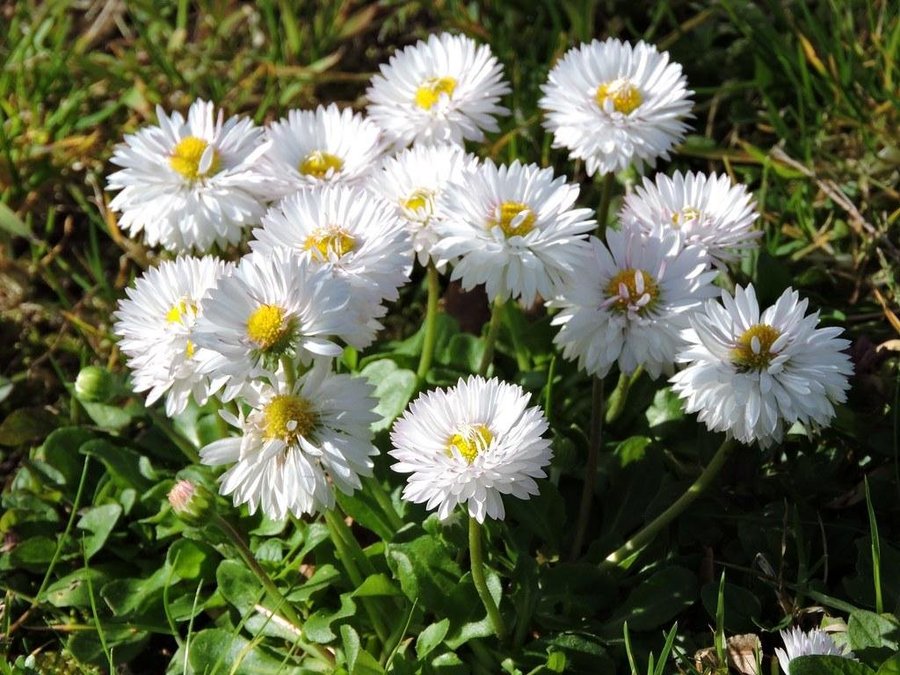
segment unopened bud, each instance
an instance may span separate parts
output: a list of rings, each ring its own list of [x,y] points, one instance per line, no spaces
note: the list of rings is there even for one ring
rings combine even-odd
[[[178,480],[168,494],[168,499],[173,510],[179,518],[189,525],[197,526],[206,524],[214,513],[214,497],[206,488],[189,480]]]
[[[112,398],[115,388],[114,378],[106,369],[96,366],[87,366],[79,372],[74,385],[76,396],[80,399],[89,402],[106,402]]]

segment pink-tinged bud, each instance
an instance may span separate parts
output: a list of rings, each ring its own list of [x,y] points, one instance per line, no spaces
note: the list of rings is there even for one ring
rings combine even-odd
[[[214,512],[214,498],[206,488],[191,481],[182,479],[177,481],[168,494],[168,499],[176,515],[187,524],[197,526],[207,523]]]

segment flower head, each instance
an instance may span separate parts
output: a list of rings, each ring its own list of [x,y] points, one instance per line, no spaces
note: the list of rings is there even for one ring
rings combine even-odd
[[[314,110],[290,110],[287,117],[273,123],[267,130],[270,146],[258,170],[266,180],[268,196],[274,199],[293,193],[297,190],[334,183],[358,183],[371,171],[376,168],[385,149],[380,130],[374,123],[349,109],[340,110],[334,103],[326,107],[320,106]]]
[[[640,365],[653,377],[672,371],[676,355],[684,345],[680,332],[687,327],[690,313],[700,308],[702,301],[714,295],[716,290],[712,283],[716,273],[708,271],[708,258],[699,247],[681,248],[676,232],[661,232],[656,236],[645,236],[634,228],[607,231],[607,246],[595,238],[591,238],[591,255],[581,263],[552,304],[562,309],[551,322],[562,327],[553,342],[562,347],[565,358],[577,358],[580,366],[590,373],[603,378],[616,362],[623,373],[631,373]]]
[[[466,154],[460,146],[446,144],[431,146],[417,145],[385,160],[380,171],[373,173],[366,186],[372,193],[394,205],[413,238],[413,245],[422,266],[428,263],[432,248],[439,238],[434,226],[436,222],[443,219],[439,197],[449,184],[460,181],[464,175],[477,167],[479,161],[472,155]]]
[[[633,163],[639,170],[645,163],[654,166],[657,158],[669,159],[669,149],[683,137],[688,127],[683,120],[689,116],[692,105],[680,64],[670,63],[667,52],[658,52],[656,48],[641,41],[634,45],[613,38],[602,42],[596,40],[570,50],[550,72],[548,82],[542,86],[543,95],[539,106],[547,111],[545,127],[554,134],[554,146],[568,148],[571,157],[585,160],[588,174],[604,174],[624,169]]]
[[[764,448],[782,439],[785,427],[797,422],[807,426],[826,425],[834,415],[834,403],[845,401],[852,368],[849,357],[844,351],[849,345],[848,341],[837,337],[843,331],[837,327],[817,328],[818,314],[805,315],[808,302],[792,289],[787,289],[772,307],[760,312],[754,289],[752,284],[745,289],[738,286],[733,297],[726,291],[721,292],[722,305],[712,299],[691,318],[692,329],[684,333],[690,345],[677,359],[688,366],[671,378],[674,390],[685,400],[687,412],[699,412],[698,419],[715,431],[723,431],[746,445],[758,440]]]
[[[222,110],[216,115],[213,103],[198,100],[191,105],[186,120],[178,111],[169,116],[157,107],[158,126],[151,126],[125,138],[125,142],[117,147],[110,162],[122,168],[108,177],[108,189],[120,191],[110,203],[111,209],[120,213],[119,225],[134,236],[143,232],[146,243],[179,252],[208,251],[212,246],[238,243],[246,226],[257,221],[265,209],[262,200],[263,184],[254,167],[263,149],[263,131],[246,118],[234,117],[224,120]]]
[[[510,494],[524,500],[539,492],[535,478],[545,477],[544,468],[551,459],[550,441],[541,435],[549,428],[540,407],[528,407],[529,397],[519,386],[503,383],[496,379],[486,380],[478,376],[471,376],[449,389],[440,389],[421,394],[395,424],[390,435],[394,448],[388,453],[398,461],[392,468],[397,472],[410,474],[403,492],[404,498],[417,503],[424,503],[429,510],[437,509],[440,519],[446,519],[458,504],[466,504],[469,514],[481,523],[487,517],[502,519],[505,513],[501,495]]]
[[[463,175],[460,181],[447,186],[440,200],[442,219],[432,225],[440,238],[431,251],[434,258],[455,260],[452,278],[460,280],[466,291],[484,282],[489,299],[520,298],[526,304],[533,303],[539,294],[546,298],[551,297],[587,251],[587,234],[595,225],[589,209],[574,208],[579,189],[577,185],[567,184],[564,176],[554,178],[552,169],[518,163],[498,166],[488,160],[474,170]]]
[[[789,665],[792,660],[801,656],[816,655],[834,655],[852,659],[854,655],[839,648],[829,634],[819,629],[813,629],[808,632],[804,632],[797,626],[788,631],[779,631],[784,643],[785,649],[776,648],[775,652],[784,675],[790,675]]]
[[[511,90],[503,78],[503,69],[487,45],[479,45],[465,36],[444,33],[429,36],[427,42],[420,41],[391,57],[388,64],[380,66],[380,73],[374,76],[367,94],[370,103],[368,110],[370,118],[383,129],[388,140],[396,145],[405,146],[413,142],[428,144],[443,143],[462,144],[464,140],[483,141],[485,131],[499,131],[495,116],[508,114],[508,110],[499,105],[500,97]]]
[[[387,312],[382,302],[396,300],[399,296],[398,289],[408,281],[413,260],[409,233],[394,207],[361,188],[338,185],[300,191],[284,199],[268,211],[262,221],[263,227],[254,230],[250,248],[264,256],[277,249],[287,249],[306,260],[309,267],[321,270],[326,276],[348,283],[352,292],[346,312],[354,322],[355,330],[341,335],[353,346],[363,348],[373,341],[376,332],[381,326],[376,320]]]
[[[359,476],[372,476],[373,463],[371,457],[378,453],[372,442],[371,424],[379,419],[373,411],[377,401],[372,397],[374,388],[360,378],[330,374],[328,364],[318,363],[291,387],[279,378],[272,385],[264,384],[246,390],[246,400],[251,412],[235,416],[223,410],[219,413],[230,424],[240,430],[241,436],[222,439],[205,446],[200,452],[202,462],[212,466],[234,464],[220,478],[220,494],[233,496],[235,505],[247,504],[252,514],[259,508],[272,520],[282,520],[290,513],[298,517],[334,507],[333,486],[349,495],[361,487]]]
[[[195,330],[195,342],[207,350],[200,367],[204,372],[227,379],[227,387],[222,395],[225,400],[232,399],[249,380],[261,376],[271,378],[278,370],[282,357],[307,363],[314,357],[334,357],[342,354],[342,348],[332,339],[354,334],[356,328],[346,311],[350,296],[348,286],[321,269],[315,268],[305,259],[287,250],[278,250],[269,255],[251,254],[242,258],[233,275],[224,279],[207,295],[202,304],[202,317]]]
[[[180,257],[173,261],[164,261],[158,267],[147,270],[126,293],[127,299],[120,300],[113,331],[120,337],[119,347],[126,354],[128,366],[131,370],[134,390],[138,392],[147,391],[147,405],[151,405],[166,394],[166,415],[173,416],[185,410],[190,395],[201,405],[221,383],[214,374],[204,374],[200,366],[206,355],[197,342],[195,333],[202,300],[210,289],[231,271],[231,265],[212,257]]]
[[[727,175],[693,173],[683,174],[676,172],[671,179],[663,174],[657,174],[654,182],[644,177],[643,184],[627,197],[620,217],[623,223],[639,227],[647,233],[660,226],[678,231],[686,245],[697,245],[703,247],[717,265],[736,260],[738,251],[755,247],[762,231],[750,229],[758,216],[752,197],[743,185],[733,185]]]

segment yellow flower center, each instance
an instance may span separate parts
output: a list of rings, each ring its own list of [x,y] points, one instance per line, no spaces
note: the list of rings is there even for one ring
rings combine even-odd
[[[332,154],[316,150],[305,157],[297,169],[301,174],[319,179],[323,179],[329,176],[330,173],[337,173],[343,168],[344,162],[340,157]]]
[[[401,207],[412,212],[417,212],[421,210],[431,211],[433,202],[434,192],[423,188],[415,189],[406,199],[400,201]]]
[[[598,105],[601,109],[605,108],[607,101],[611,101],[614,109],[624,115],[628,115],[641,105],[643,99],[638,89],[627,80],[620,78],[609,82],[600,84],[597,88],[595,98]]]
[[[326,262],[334,258],[340,258],[354,250],[355,244],[355,237],[345,230],[336,225],[325,228],[320,228],[312,232],[306,239],[303,246],[304,250],[309,251],[312,257],[321,262]]]
[[[470,426],[453,435],[449,440],[447,446],[447,454],[452,457],[454,448],[470,464],[474,461],[477,456],[488,448],[493,440],[493,436],[489,429],[483,424],[479,424]]]
[[[189,339],[186,344],[185,351],[185,357],[189,359],[193,357],[195,353],[196,349],[195,344]]]
[[[738,338],[736,346],[731,351],[732,362],[741,370],[764,370],[777,354],[771,352],[772,345],[777,341],[781,334],[778,330],[771,326],[764,324],[756,324],[748,329]]]
[[[265,436],[271,439],[279,439],[286,443],[292,443],[300,437],[308,437],[315,428],[317,423],[317,416],[310,401],[299,396],[291,394],[282,394],[274,397],[264,408]]]
[[[179,323],[184,324],[186,318],[193,318],[197,312],[197,305],[182,298],[172,306],[165,315],[165,318],[168,323]]]
[[[257,345],[259,349],[265,352],[279,351],[286,347],[292,336],[291,320],[285,316],[284,310],[279,306],[264,304],[252,312],[247,321],[246,328],[247,337]]]
[[[217,150],[211,147],[207,141],[194,136],[190,136],[181,140],[175,147],[169,160],[171,168],[187,179],[192,181],[216,174],[220,169],[220,156]]]
[[[679,211],[672,213],[671,220],[672,224],[675,229],[680,229],[681,226],[691,221],[699,220],[701,213],[697,208],[688,206]]]
[[[507,201],[500,204],[495,210],[493,216],[488,222],[488,229],[499,226],[507,237],[526,235],[535,227],[536,215],[526,203]]]
[[[439,100],[441,95],[445,94],[449,97],[452,97],[457,83],[453,77],[427,78],[417,89],[415,95],[415,102],[421,109],[430,110]]]
[[[611,300],[611,308],[620,312],[627,312],[632,311],[638,314],[643,314],[650,310],[658,302],[660,291],[657,282],[648,272],[638,269],[626,268],[611,278],[605,289],[607,297]]]

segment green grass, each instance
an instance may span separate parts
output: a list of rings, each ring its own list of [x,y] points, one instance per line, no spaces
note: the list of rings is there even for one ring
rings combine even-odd
[[[242,635],[242,659],[269,667],[271,659],[291,664],[294,654],[274,654],[247,602],[243,576],[214,566],[223,542],[188,537],[183,559],[168,560],[177,527],[158,506],[180,462],[177,449],[133,405],[121,426],[99,424],[70,391],[80,366],[106,365],[123,381],[126,371],[111,335],[111,314],[134,276],[163,257],[120,233],[103,189],[114,144],[155,118],[155,107],[184,110],[195,97],[205,97],[265,124],[293,108],[332,102],[362,109],[368,79],[394,50],[438,30],[461,31],[492,45],[512,85],[511,115],[480,152],[497,160],[541,162],[583,184],[582,204],[596,207],[601,189],[549,142],[537,106],[541,84],[557,58],[579,41],[610,36],[656,42],[684,67],[696,101],[692,133],[661,170],[723,171],[755,192],[765,234],[760,251],[742,261],[736,281],[754,281],[764,305],[792,284],[820,310],[824,324],[843,325],[854,340],[854,392],[821,442],[794,438],[781,452],[734,457],[716,493],[700,499],[687,519],[653,545],[645,567],[619,579],[578,587],[581,568],[541,577],[542,604],[528,605],[532,586],[559,554],[548,532],[520,527],[513,533],[543,561],[540,571],[505,550],[492,562],[513,580],[514,602],[532,612],[539,629],[510,657],[523,671],[589,662],[594,648],[619,665],[647,663],[649,654],[675,653],[688,673],[695,653],[737,632],[759,632],[767,655],[779,640],[769,631],[824,604],[843,616],[849,607],[897,612],[900,596],[889,570],[895,569],[900,477],[897,355],[900,336],[899,75],[900,19],[888,1],[632,2],[617,0],[462,2],[185,2],[74,3],[24,1],[0,6],[0,418],[25,420],[0,426],[0,454],[5,482],[0,530],[8,542],[1,555],[4,642],[0,648],[10,662],[35,652],[40,667],[73,654],[102,668],[119,659],[145,659],[151,669],[185,658],[186,643],[225,662],[225,637]],[[677,432],[630,464],[613,450],[629,438],[649,434],[640,416],[626,410],[612,428],[601,470],[590,560],[606,551],[692,477],[691,468],[713,451],[709,439],[675,419]],[[573,366],[506,348],[520,357],[521,380],[553,402],[559,493],[545,504],[548,511],[575,500],[590,386]],[[341,566],[316,522],[279,534],[257,519],[235,517],[258,553],[273,533],[285,537],[290,569],[265,562],[283,588],[320,576],[321,588],[299,601],[305,620],[331,626],[323,608],[344,610],[348,580],[321,573]],[[650,628],[629,618],[628,646],[607,622],[635,591],[667,569],[665,562],[688,572],[693,600]],[[127,588],[101,585],[164,572],[174,580],[162,615],[127,610]],[[96,558],[83,555],[79,538],[98,535],[71,527],[81,513],[90,508],[115,502],[128,507]],[[378,654],[377,641],[360,602],[359,617],[334,619],[341,644]],[[414,284],[389,319],[390,336],[401,340],[415,331],[424,294]],[[412,651],[431,610],[424,601],[391,605]],[[55,605],[45,598],[48,586],[73,573],[87,574],[87,594],[74,605]],[[491,650],[476,640],[458,647],[465,663],[493,663]],[[651,405],[655,391],[645,377],[631,391],[632,406]],[[728,585],[750,594],[741,601],[716,592],[721,568],[727,569]],[[51,426],[82,425],[58,443],[41,446]],[[530,318],[513,312],[504,331],[519,325],[546,331]],[[706,557],[686,553],[681,543],[706,541]],[[383,541],[361,527],[367,557]],[[84,485],[78,481],[85,454],[96,458]],[[440,544],[450,551],[462,534],[451,529]],[[129,635],[127,622],[138,618],[150,627]],[[760,610],[747,613],[747,597],[756,597]],[[677,619],[678,631],[667,643],[665,633]],[[390,658],[404,661],[398,642]],[[375,572],[390,573],[377,559]]]

